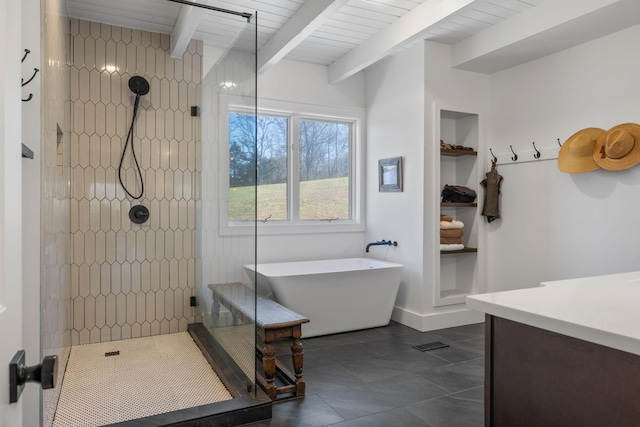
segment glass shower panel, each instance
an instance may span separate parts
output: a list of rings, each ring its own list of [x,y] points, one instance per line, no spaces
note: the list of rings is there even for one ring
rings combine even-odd
[[[228,49],[222,52],[210,71],[204,70],[205,76],[202,82],[202,151],[198,157],[201,162],[201,200],[197,215],[199,259],[196,281],[197,293],[200,303],[202,322],[214,339],[220,353],[239,377],[245,379],[248,389],[255,390],[256,336],[256,296],[243,266],[256,264],[256,20],[255,15],[244,26]]]

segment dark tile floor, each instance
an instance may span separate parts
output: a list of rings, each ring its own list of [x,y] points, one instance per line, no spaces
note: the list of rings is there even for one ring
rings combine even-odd
[[[484,323],[476,324],[422,333],[392,321],[385,327],[308,339],[304,340],[304,375],[307,395],[304,399],[281,402],[273,405],[273,415],[270,421],[251,424],[252,427],[275,426],[361,426],[366,427],[389,426],[474,427],[483,425],[484,341]],[[450,345],[446,348],[420,352],[411,346],[437,341]],[[278,354],[287,355],[289,348],[278,348]]]

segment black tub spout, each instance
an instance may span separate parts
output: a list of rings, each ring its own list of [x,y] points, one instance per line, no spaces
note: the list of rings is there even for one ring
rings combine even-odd
[[[372,246],[378,246],[382,245],[393,246],[398,246],[397,241],[383,240],[379,240],[381,241],[378,241],[367,244],[365,252],[369,253],[369,248]]]

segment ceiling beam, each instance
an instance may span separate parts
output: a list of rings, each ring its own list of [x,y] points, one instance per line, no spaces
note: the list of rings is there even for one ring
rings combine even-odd
[[[171,35],[171,47],[170,56],[173,58],[180,59],[184,54],[190,42],[194,35],[200,20],[204,13],[204,9],[198,8],[188,5],[182,5],[175,25]]]
[[[437,24],[451,15],[473,3],[475,0],[426,0],[392,23],[386,28],[330,65],[329,70],[329,82],[334,83],[342,81],[387,56],[400,46],[417,38],[430,27]]]
[[[638,24],[640,13],[640,2],[636,0],[591,0],[587,2],[583,0],[557,0],[545,2],[483,31],[454,45],[451,52],[451,67],[489,74],[545,56]]]
[[[349,0],[314,0],[312,1],[306,1],[294,14],[271,38],[258,52],[258,72],[263,73],[278,62],[319,27]]]

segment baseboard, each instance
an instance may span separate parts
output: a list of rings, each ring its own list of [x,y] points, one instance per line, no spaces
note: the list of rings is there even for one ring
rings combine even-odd
[[[392,314],[391,319],[397,322],[422,332],[452,327],[484,322],[484,313],[474,310],[466,308],[462,308],[455,310],[435,313],[419,314],[406,309],[394,307]]]

